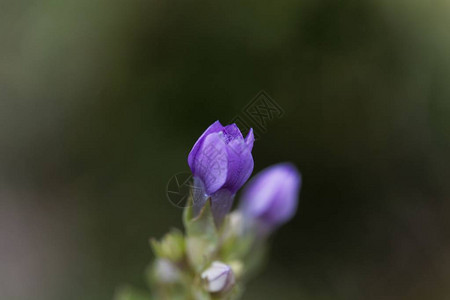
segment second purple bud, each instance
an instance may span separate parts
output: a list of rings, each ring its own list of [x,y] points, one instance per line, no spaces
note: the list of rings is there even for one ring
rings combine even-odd
[[[246,222],[258,227],[263,234],[269,233],[292,218],[296,214],[299,193],[301,185],[301,175],[293,165],[289,163],[281,163],[265,169],[259,173],[248,183],[243,192],[240,202],[240,209]]]

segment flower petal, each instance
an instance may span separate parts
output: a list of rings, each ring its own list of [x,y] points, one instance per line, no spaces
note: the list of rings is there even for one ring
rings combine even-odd
[[[244,191],[241,200],[241,207],[245,215],[251,219],[257,219],[266,224],[269,229],[274,228],[292,218],[296,211],[298,200],[298,196],[301,183],[301,177],[296,168],[292,165],[288,163],[283,163],[267,168],[257,175],[249,184]]]
[[[250,129],[245,139],[245,142],[247,145],[250,152],[252,150],[255,138],[254,137],[253,128],[250,128]]]
[[[190,152],[188,156],[188,165],[190,166],[191,170],[194,174],[195,171],[194,164],[195,155],[196,156],[198,151],[202,145],[205,138],[209,134],[222,131],[224,128],[220,122],[216,121],[205,130],[205,131],[196,142]]]
[[[227,143],[231,142],[233,140],[238,139],[243,140],[243,137],[241,132],[238,127],[235,123],[234,123],[224,127],[223,131],[224,133],[224,137]]]
[[[248,179],[253,171],[254,163],[251,151],[243,140],[234,140],[227,145],[228,161],[228,172],[227,181],[224,187],[230,190],[233,194],[237,192],[244,184]]]
[[[211,195],[223,186],[227,178],[228,168],[227,146],[221,137],[219,133],[210,133],[204,140],[193,161],[193,165],[195,172],[193,172],[195,177],[199,177],[202,181],[205,187],[206,194]]]
[[[301,178],[299,173],[297,172],[295,168],[289,165],[283,166],[285,174],[282,178],[282,182],[278,189],[278,193],[277,197],[278,201],[273,201],[268,210],[264,213],[262,217],[273,224],[277,224],[291,219],[295,213],[297,208],[298,202],[298,195],[301,182]]]
[[[233,272],[231,267],[219,261],[214,261],[208,269],[201,274],[201,278],[205,281],[207,290],[212,293],[223,292],[228,290],[234,285],[235,281]]]

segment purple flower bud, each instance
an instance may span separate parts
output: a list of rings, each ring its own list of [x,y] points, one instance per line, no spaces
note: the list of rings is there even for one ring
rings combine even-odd
[[[270,167],[262,171],[253,178],[246,187],[241,198],[240,210],[242,211],[245,219],[255,223],[259,226],[262,232],[267,233],[271,232],[275,228],[291,219],[294,215],[296,211],[301,183],[301,177],[298,171],[292,164],[286,163],[282,163]]]
[[[218,261],[214,261],[209,268],[202,273],[201,277],[204,281],[206,290],[211,293],[224,292],[230,289],[234,285],[235,281],[234,275],[231,267],[223,263]]]
[[[216,224],[220,225],[224,216],[229,212],[235,194],[247,180],[251,174],[254,164],[251,152],[254,141],[253,132],[251,128],[245,140],[236,124],[222,126],[220,122],[216,121],[202,134],[193,147],[188,157],[188,163],[194,176],[194,215],[198,214],[208,198],[211,198],[211,207]]]

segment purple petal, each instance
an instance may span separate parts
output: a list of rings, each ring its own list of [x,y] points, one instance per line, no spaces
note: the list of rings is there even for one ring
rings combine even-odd
[[[242,197],[241,207],[246,215],[251,218],[258,219],[270,227],[274,227],[289,220],[294,215],[296,211],[300,186],[300,175],[294,166],[290,164],[279,164],[266,169],[257,175],[249,184]]]
[[[193,161],[194,172],[193,173],[194,177],[199,177],[202,181],[205,187],[206,194],[211,195],[223,186],[227,179],[228,167],[227,147],[220,135],[220,133],[210,133],[204,140]]]
[[[278,194],[276,196],[277,200],[272,202],[270,206],[262,216],[264,219],[273,224],[276,224],[288,221],[294,216],[297,208],[298,200],[298,192],[300,184],[300,178],[298,172],[294,169],[288,166],[285,166],[285,175],[281,177],[283,181],[278,190]]]
[[[215,224],[218,228],[222,224],[223,220],[228,212],[229,212],[232,206],[234,197],[233,193],[226,189],[221,189],[211,196],[211,209],[213,216]]]
[[[234,123],[224,127],[223,132],[224,132],[224,136],[226,143],[228,143],[236,139],[244,140],[241,132],[235,123]]]
[[[190,166],[191,170],[194,174],[195,171],[194,164],[195,155],[196,156],[198,151],[202,145],[205,138],[209,134],[222,131],[224,128],[220,122],[216,121],[205,130],[205,131],[196,142],[193,147],[188,156],[188,165]]]
[[[228,290],[235,284],[235,280],[233,271],[232,271],[231,267],[219,261],[214,261],[209,268],[204,271],[201,275],[201,277],[206,283],[205,287],[209,292],[213,293],[224,292]]]
[[[254,163],[251,153],[246,143],[242,140],[235,140],[227,145],[228,161],[228,174],[226,184],[223,186],[228,189],[234,194],[241,188],[248,179],[253,171]]]
[[[254,141],[253,127],[252,129],[251,127],[245,139],[245,143],[247,144],[249,150],[251,151],[253,147]]]

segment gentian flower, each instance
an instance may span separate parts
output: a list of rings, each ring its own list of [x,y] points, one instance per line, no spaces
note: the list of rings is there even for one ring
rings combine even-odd
[[[218,261],[214,261],[209,268],[202,273],[201,277],[204,281],[206,290],[212,293],[224,292],[230,289],[234,285],[235,281],[234,274],[230,266]]]
[[[193,193],[194,203],[194,216],[198,215],[204,205],[209,197],[211,200],[211,208],[214,219],[217,226],[221,224],[223,219],[231,208],[234,196],[247,180],[252,173],[254,164],[251,152],[254,141],[254,136],[251,128],[245,140],[236,124],[222,126],[220,122],[216,121],[202,134],[193,147],[188,157],[188,163],[194,177],[194,189]]]
[[[292,218],[295,214],[297,206],[299,192],[301,184],[301,177],[298,171],[292,164],[286,163],[282,163],[270,167],[262,171],[251,180],[244,190],[241,198],[240,209],[247,223],[251,223],[259,229],[261,233],[265,234],[269,233]]]

